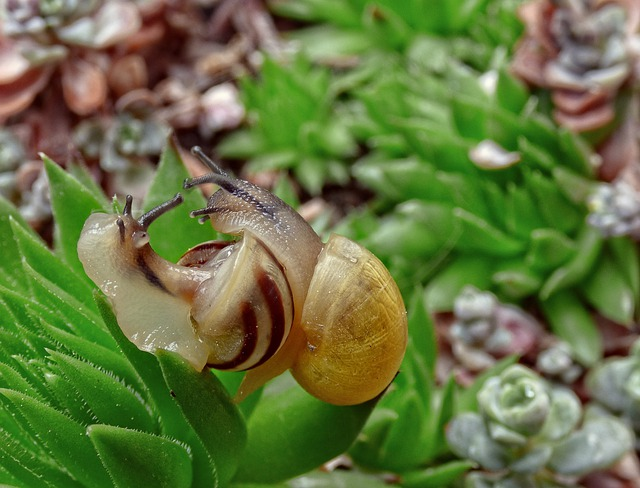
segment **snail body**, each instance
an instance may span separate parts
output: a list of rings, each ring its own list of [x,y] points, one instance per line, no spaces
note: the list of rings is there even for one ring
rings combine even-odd
[[[220,187],[210,198],[205,208],[191,212],[192,216],[210,219],[215,230],[240,237],[237,241],[210,241],[192,248],[175,264],[158,257],[149,244],[147,229],[156,218],[181,203],[180,194],[136,219],[131,214],[130,196],[121,215],[93,214],[87,219],[78,244],[78,254],[87,274],[110,299],[122,332],[143,351],[166,349],[180,354],[198,370],[208,366],[216,369],[247,372],[236,397],[240,400],[270,379],[289,369],[304,389],[321,400],[340,405],[358,404],[379,395],[392,381],[399,368],[407,343],[406,311],[399,290],[383,264],[370,252],[355,242],[334,233],[325,245],[301,216],[273,194],[250,183],[225,174],[198,149],[193,150],[212,170],[211,174],[185,181],[185,189],[204,183],[215,183]]]

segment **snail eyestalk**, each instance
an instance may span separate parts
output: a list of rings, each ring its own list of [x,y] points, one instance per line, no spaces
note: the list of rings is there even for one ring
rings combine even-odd
[[[205,154],[203,150],[199,146],[195,146],[191,149],[191,153],[195,156],[206,166],[213,172],[223,176],[227,176],[227,174],[221,167]]]
[[[180,205],[183,201],[182,195],[178,193],[171,199],[165,202],[150,210],[141,216],[138,220],[138,222],[142,228],[146,230],[150,225],[154,221],[162,215],[172,209]],[[127,199],[127,204],[129,201]]]
[[[132,203],[133,199],[132,195],[127,195],[126,198],[125,206],[124,206],[122,214],[126,216],[131,216],[132,208]]]

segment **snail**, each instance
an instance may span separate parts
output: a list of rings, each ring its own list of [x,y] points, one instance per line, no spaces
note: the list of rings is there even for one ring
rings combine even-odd
[[[132,215],[132,198],[128,196],[121,215],[94,213],[87,218],[78,243],[78,255],[88,275],[111,301],[121,331],[141,350],[153,352],[160,348],[178,353],[199,371],[207,366],[218,370],[247,371],[234,400],[239,401],[271,379],[289,369],[299,385],[320,400],[341,406],[362,403],[384,392],[397,373],[407,345],[407,317],[401,294],[387,269],[370,251],[353,241],[333,233],[325,244],[296,210],[265,189],[228,175],[196,147],[191,150],[212,172],[183,182],[185,190],[209,182],[219,187],[203,209],[192,211],[190,216],[210,221],[216,230],[237,237],[235,241],[207,241],[187,251],[175,265],[156,254],[149,244],[148,228],[155,219],[183,202],[180,194],[135,219]]]

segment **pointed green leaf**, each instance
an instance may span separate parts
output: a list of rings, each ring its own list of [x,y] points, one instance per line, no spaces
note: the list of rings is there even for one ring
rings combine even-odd
[[[572,347],[578,361],[585,366],[593,366],[602,356],[603,348],[602,339],[594,320],[579,299],[570,291],[560,291],[541,302],[542,308],[553,332]]]
[[[22,393],[5,389],[0,389],[0,393],[12,401],[16,408],[31,428],[38,432],[39,441],[46,445],[49,452],[73,477],[86,486],[105,487],[111,486],[108,476],[98,458],[89,439],[86,435],[85,427],[45,404]]]
[[[107,327],[121,350],[133,366],[146,386],[155,406],[154,412],[158,414],[160,426],[164,435],[177,439],[190,446],[193,463],[194,486],[211,487],[216,487],[218,483],[215,464],[202,442],[185,417],[170,393],[170,389],[165,382],[161,369],[155,356],[147,352],[141,351],[124,335],[117,323],[116,319],[106,298],[101,293],[96,292],[95,298],[99,310]]]
[[[175,441],[143,432],[106,425],[93,425],[88,427],[87,432],[101,460],[108,472],[115,486],[119,488],[127,488],[137,486],[149,486],[167,488],[191,488],[193,477],[190,454],[186,448]]]
[[[493,265],[489,259],[483,257],[482,259],[475,255],[457,257],[451,262],[438,274],[430,281],[425,290],[425,298],[428,310],[432,312],[447,311],[451,311],[455,299],[462,289],[467,285],[472,285],[480,289],[488,289],[491,282],[491,272]]]
[[[32,234],[12,220],[11,225],[18,248],[23,258],[32,268],[37,270],[41,275],[62,288],[79,300],[85,305],[95,310],[92,291],[92,284],[83,271],[81,275],[77,273],[57,256],[50,251],[42,240],[37,238]]]
[[[244,420],[238,409],[231,401],[229,394],[215,376],[206,368],[201,372],[195,371],[191,365],[175,353],[158,350],[157,355],[165,380],[171,391],[172,396],[184,414],[187,420],[198,434],[209,454],[217,466],[220,483],[225,486],[236,471],[246,440],[246,429]]]
[[[77,274],[85,273],[77,255],[77,243],[86,218],[95,210],[105,210],[103,203],[98,199],[77,180],[50,159],[43,155],[44,165],[51,188],[51,203],[56,225],[54,233],[55,250]]]
[[[238,482],[276,482],[299,475],[317,467],[346,450],[353,442],[360,431],[376,403],[377,399],[359,405],[343,407],[329,404],[314,398],[294,383],[290,388],[272,395],[264,395],[248,421],[248,441],[240,466],[234,480]],[[283,375],[276,381],[286,381],[287,377]]]
[[[24,263],[25,274],[31,283],[32,295],[33,299],[42,305],[56,312],[63,317],[74,327],[75,331],[79,335],[94,338],[105,337],[101,334],[97,333],[92,333],[89,329],[96,326],[102,327],[100,320],[95,316],[94,307],[88,306],[81,302],[73,295],[64,290],[41,275],[27,263]],[[109,342],[102,344],[108,347],[113,344],[108,338]]]
[[[88,190],[97,200],[101,202],[103,207],[107,208],[110,204],[102,189],[92,176],[89,169],[83,163],[75,162],[67,163],[66,170]]]
[[[424,291],[420,288],[416,288],[411,298],[408,310],[408,325],[409,335],[414,346],[422,361],[430,373],[434,374],[437,355],[437,345],[434,325],[426,309]]]
[[[623,268],[616,264],[608,254],[604,254],[581,288],[588,302],[592,305],[604,316],[620,324],[630,326],[633,322],[637,298],[625,277],[625,271],[631,263],[625,263]]]
[[[425,418],[425,414],[422,404],[415,391],[406,391],[402,396],[401,402],[396,409],[398,415],[397,420],[390,425],[386,438],[380,447],[382,455],[385,459],[385,468],[394,471],[402,471],[418,467],[425,461],[428,454],[422,448],[422,437],[424,433],[424,427],[429,419]]]
[[[540,292],[540,297],[544,300],[560,290],[570,287],[579,283],[591,272],[601,252],[603,245],[603,239],[598,230],[589,226],[585,226],[581,231],[576,244],[576,252],[573,258],[561,267],[556,269],[549,277],[544,284]]]
[[[611,254],[620,271],[626,279],[630,286],[636,301],[640,300],[640,259],[638,246],[633,240],[626,236],[607,239],[607,247]]]
[[[456,246],[460,249],[467,252],[479,252],[491,256],[510,257],[520,254],[524,249],[524,243],[512,237],[495,227],[485,220],[469,212],[460,208],[456,208],[453,212],[454,217],[462,224],[462,230],[460,238]]]
[[[544,270],[556,268],[564,264],[570,258],[576,254],[576,245],[564,234],[555,229],[547,228],[539,228],[531,232],[529,249],[525,257],[525,263],[537,270]]]
[[[149,230],[151,244],[156,252],[170,261],[174,262],[191,247],[216,237],[216,234],[209,223],[201,224],[197,220],[190,217],[189,212],[206,206],[206,201],[199,189],[184,191],[182,185],[184,180],[190,176],[184,166],[174,139],[170,137],[161,157],[158,169],[144,202],[144,208],[148,210],[170,199],[177,193],[182,193],[185,202],[180,206],[168,212],[155,221]]]
[[[22,265],[21,267],[22,256],[16,241],[12,238],[13,232],[11,223],[12,221],[33,236],[34,232],[24,220],[14,206],[0,195],[0,237],[0,257],[0,284],[12,289],[25,291],[29,290],[27,284],[22,277]]]
[[[407,488],[421,488],[425,487],[434,488],[444,488],[454,486],[454,481],[477,465],[471,461],[452,461],[430,468],[402,473],[402,487]]]
[[[122,427],[129,427],[152,432],[157,430],[156,420],[149,407],[139,395],[112,375],[99,369],[94,365],[55,351],[50,351],[50,355],[66,378],[74,387],[87,404],[99,422]]]

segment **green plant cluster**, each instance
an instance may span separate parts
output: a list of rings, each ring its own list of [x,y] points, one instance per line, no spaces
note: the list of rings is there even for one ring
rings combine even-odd
[[[495,0],[377,0],[271,0],[273,11],[314,25],[289,33],[302,50],[288,62],[267,59],[256,79],[244,79],[242,87],[249,125],[221,142],[219,154],[249,159],[249,170],[289,169],[310,195],[320,194],[326,183],[345,183],[351,178],[376,193],[372,206],[347,216],[337,230],[363,243],[386,263],[408,301],[410,338],[401,371],[383,398],[354,407],[334,407],[310,397],[285,374],[237,406],[229,400],[242,375],[197,373],[170,352],[154,356],[138,350],[123,336],[107,304],[85,275],[75,252],[85,218],[92,212],[115,210],[81,167],[65,172],[45,158],[56,225],[53,253],[29,228],[12,205],[0,200],[0,483],[12,486],[139,486],[196,487],[323,486],[384,487],[379,472],[393,472],[404,487],[450,486],[474,466],[487,470],[465,477],[476,486],[516,486],[571,477],[613,464],[630,449],[631,438],[625,427],[593,408],[583,414],[574,397],[518,367],[507,369],[517,358],[507,357],[463,389],[451,377],[441,385],[436,378],[438,347],[430,313],[449,311],[465,285],[496,294],[500,301],[539,306],[552,332],[569,344],[571,355],[586,369],[599,363],[604,347],[592,311],[627,327],[637,319],[640,296],[640,262],[636,244],[626,237],[605,238],[587,223],[587,199],[594,187],[592,152],[583,140],[553,125],[541,103],[508,74],[509,51],[522,30],[514,12],[518,2]],[[630,357],[605,362],[587,377],[592,394],[602,405],[637,428],[637,349]],[[199,192],[189,192],[183,206],[162,216],[150,227],[151,244],[160,255],[174,262],[188,247],[216,237],[209,226],[199,226],[186,212],[205,205]],[[186,174],[174,145],[167,145],[142,211],[174,196]],[[347,451],[355,469],[330,473],[309,472]],[[608,451],[586,452],[581,440],[595,436]],[[590,456],[601,460],[584,465]]]
[[[244,95],[251,118],[247,128],[222,142],[220,153],[253,158],[253,169],[290,168],[307,189],[316,194],[327,181],[343,181],[349,164],[353,179],[376,193],[377,209],[351,214],[339,230],[360,241],[383,260],[407,296],[417,283],[427,284],[426,299],[430,311],[450,311],[455,298],[466,284],[495,293],[501,300],[518,303],[535,297],[554,333],[571,345],[577,360],[588,367],[602,356],[602,344],[590,310],[629,327],[636,316],[640,295],[640,263],[636,246],[626,237],[607,239],[587,222],[587,200],[595,188],[593,151],[582,139],[552,123],[546,106],[508,73],[509,53],[505,46],[514,46],[522,30],[515,11],[518,2],[443,0],[432,6],[429,2],[367,2],[356,0],[326,2],[274,0],[271,5],[277,13],[316,24],[289,33],[302,51],[290,64],[267,60],[259,78],[244,83]],[[464,49],[456,47],[459,39],[465,39]],[[329,47],[319,39],[330,39]]]
[[[520,365],[512,365],[498,376],[489,378],[478,393],[479,412],[462,413],[452,421],[447,431],[448,444],[462,457],[474,460],[486,471],[467,476],[467,487],[520,486],[542,487],[561,486],[568,478],[574,483],[580,476],[609,466],[631,449],[633,436],[625,424],[616,417],[600,414],[594,409],[587,408],[584,413],[578,396],[566,387],[549,384],[530,370]]]

